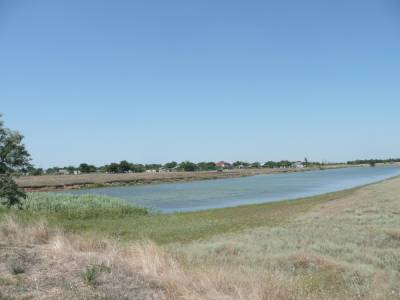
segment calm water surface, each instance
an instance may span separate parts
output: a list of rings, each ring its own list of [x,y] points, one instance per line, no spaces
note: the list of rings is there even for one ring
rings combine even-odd
[[[98,194],[121,198],[131,203],[148,207],[162,212],[191,211],[258,203],[278,201],[316,195],[350,188],[378,181],[395,176],[400,175],[400,167],[364,167],[359,168],[351,168],[278,174],[252,176],[239,178],[198,181],[182,183],[170,183],[138,186],[110,187],[72,191],[73,194]]]

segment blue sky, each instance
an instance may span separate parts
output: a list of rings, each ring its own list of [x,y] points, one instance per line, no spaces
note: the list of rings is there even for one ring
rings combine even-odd
[[[400,157],[400,3],[396,0],[354,0],[210,1],[156,1],[48,0],[28,1],[0,0],[0,112],[4,114],[6,125],[23,133],[35,164],[42,167],[75,164],[86,162],[98,165],[124,159],[142,163],[190,160],[240,160],[259,161],[287,159],[302,159],[334,161],[375,157]]]

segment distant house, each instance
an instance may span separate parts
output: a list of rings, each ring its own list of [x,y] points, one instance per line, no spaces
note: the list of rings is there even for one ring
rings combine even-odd
[[[82,173],[81,172],[80,170],[74,170],[73,173],[74,175],[78,175]]]
[[[62,175],[68,175],[69,173],[69,171],[65,169],[62,169],[58,170],[57,174]]]
[[[230,168],[231,166],[231,164],[227,162],[223,161],[220,161],[215,163],[216,167],[223,168]]]
[[[144,172],[149,173],[156,173],[159,171],[155,169],[149,169]]]
[[[298,161],[296,163],[295,161],[292,165],[293,168],[303,168],[305,167],[303,163],[304,162]]]

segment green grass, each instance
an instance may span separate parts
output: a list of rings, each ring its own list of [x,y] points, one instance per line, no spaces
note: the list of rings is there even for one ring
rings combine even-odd
[[[38,216],[46,218],[50,225],[60,227],[68,231],[85,234],[92,236],[117,238],[123,241],[128,241],[140,239],[151,239],[161,244],[179,242],[185,243],[195,240],[208,238],[220,234],[241,231],[245,229],[267,226],[276,226],[282,224],[320,203],[326,202],[343,196],[353,192],[348,190],[302,199],[262,204],[242,206],[193,212],[168,214],[148,214],[142,209],[129,206],[123,202],[108,197],[90,196],[73,196],[64,194],[36,193],[29,194],[25,212],[16,212],[16,215],[27,221],[34,219]]]
[[[145,215],[148,213],[147,209],[131,205],[119,199],[100,195],[79,195],[81,196],[67,194],[45,193],[28,193],[26,198],[23,202],[23,210],[31,213],[35,213],[43,215],[55,215],[58,217],[70,219],[89,218],[104,216],[113,216],[122,217],[120,216]]]

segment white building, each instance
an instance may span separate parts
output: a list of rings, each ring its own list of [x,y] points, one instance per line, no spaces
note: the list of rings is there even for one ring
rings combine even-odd
[[[297,168],[304,168],[304,166],[303,162],[299,161],[295,162],[292,164],[292,167]]]

